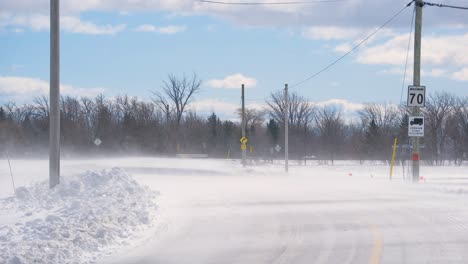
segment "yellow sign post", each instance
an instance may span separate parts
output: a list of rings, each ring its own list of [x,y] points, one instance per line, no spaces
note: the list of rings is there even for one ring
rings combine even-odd
[[[393,147],[392,158],[391,158],[390,175],[390,181],[392,178],[393,168],[394,164],[396,149],[397,143],[397,139],[395,136]]]

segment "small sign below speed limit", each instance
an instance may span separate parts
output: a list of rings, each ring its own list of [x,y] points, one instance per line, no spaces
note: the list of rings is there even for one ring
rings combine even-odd
[[[408,91],[407,106],[412,107],[424,107],[425,105],[425,86],[408,86]]]

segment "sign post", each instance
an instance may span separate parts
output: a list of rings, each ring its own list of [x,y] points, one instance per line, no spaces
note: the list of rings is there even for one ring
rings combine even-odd
[[[390,169],[390,180],[392,180],[393,173],[393,169],[395,158],[397,143],[397,137],[395,137],[394,140],[394,142],[392,150],[392,155]]]
[[[422,12],[424,4],[422,0],[415,0],[415,23],[414,46],[414,53],[413,76],[413,84],[416,88],[420,86],[421,68],[421,56],[422,16]],[[420,161],[419,154],[419,137],[413,137],[412,140],[413,151],[412,156],[412,176],[413,182],[418,182],[419,178]],[[416,116],[420,115],[420,108],[421,107],[417,106],[412,107],[412,115]],[[418,101],[416,94],[416,103]]]
[[[241,127],[242,132],[242,136],[241,140],[242,146],[241,145],[242,159],[242,164],[244,168],[246,165],[246,148],[245,144],[247,141],[244,143],[243,144],[242,139],[248,140],[245,138],[246,134],[246,129],[245,110],[245,87],[243,83],[241,86],[242,108],[242,125],[241,123],[242,129]]]

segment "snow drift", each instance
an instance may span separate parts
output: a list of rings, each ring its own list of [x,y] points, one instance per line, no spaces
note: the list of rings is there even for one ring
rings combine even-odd
[[[0,200],[0,213],[5,219],[0,220],[0,263],[92,263],[96,261],[97,257],[108,254],[120,246],[126,245],[151,226],[156,208],[155,200],[157,193],[140,185],[122,169],[114,168],[110,170],[98,171],[89,171],[78,176],[62,179],[62,183],[53,190],[49,190],[47,182],[38,183],[30,187],[21,187],[16,190],[16,197]]]

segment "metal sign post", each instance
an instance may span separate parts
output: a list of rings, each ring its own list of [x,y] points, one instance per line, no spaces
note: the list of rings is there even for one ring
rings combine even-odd
[[[413,86],[420,86],[421,52],[421,44],[422,22],[422,9],[424,5],[423,0],[415,0],[415,25],[414,58],[413,81]],[[412,140],[413,149],[412,158],[412,170],[413,182],[418,182],[419,178],[420,159],[419,154],[419,137],[413,137]],[[419,106],[413,107],[412,116],[420,116],[420,111]]]
[[[288,165],[289,159],[289,154],[288,150],[289,144],[288,140],[289,140],[288,134],[289,124],[289,107],[288,88],[288,84],[285,84],[285,88],[284,92],[285,98],[285,141],[285,150],[284,148],[285,154],[285,172],[287,173],[289,169],[289,163]]]
[[[242,125],[241,123],[242,129],[242,136],[241,141],[242,143],[242,139],[244,139],[246,135],[246,129],[245,110],[245,95],[244,91],[245,87],[243,83],[241,87],[242,105]],[[242,156],[242,164],[245,168],[246,164],[246,147],[244,147],[244,146],[246,142],[241,146]]]

